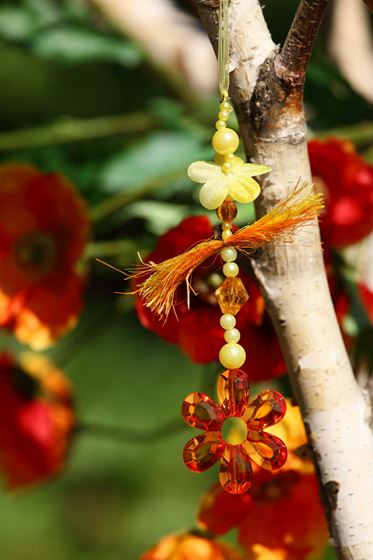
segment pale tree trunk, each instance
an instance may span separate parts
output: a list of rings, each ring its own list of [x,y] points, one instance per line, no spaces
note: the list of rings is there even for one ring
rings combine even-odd
[[[291,243],[273,243],[260,253],[253,265],[279,338],[294,391],[301,408],[312,448],[333,544],[340,558],[352,560],[373,560],[373,438],[370,426],[370,408],[355,380],[337,322],[329,291],[323,263],[318,223],[299,228]],[[230,0],[231,53],[231,94],[238,116],[247,154],[252,160],[269,165],[273,169],[263,182],[261,196],[256,208],[259,215],[269,211],[275,203],[285,199],[300,182],[311,181],[306,139],[306,128],[303,110],[303,86],[305,70],[313,43],[328,0],[302,0],[282,51],[272,42],[258,0]],[[215,48],[217,40],[217,23],[219,0],[198,0],[199,13]]]

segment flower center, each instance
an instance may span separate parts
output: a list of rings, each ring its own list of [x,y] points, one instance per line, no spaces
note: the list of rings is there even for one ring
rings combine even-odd
[[[222,436],[225,442],[232,445],[238,445],[243,443],[246,439],[248,430],[245,422],[241,418],[235,417],[230,417],[225,419],[222,426]]]
[[[40,231],[35,231],[26,235],[17,242],[15,254],[17,263],[20,267],[34,273],[42,274],[46,274],[55,268],[57,260],[57,248],[55,239],[50,235]]]
[[[39,390],[39,385],[38,381],[20,367],[14,366],[11,371],[12,380],[16,389],[19,394],[27,400],[31,400],[38,394]]]

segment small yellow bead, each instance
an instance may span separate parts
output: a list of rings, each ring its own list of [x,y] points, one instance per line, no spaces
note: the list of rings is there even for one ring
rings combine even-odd
[[[218,131],[219,130],[226,127],[226,122],[223,120],[218,120],[217,122],[216,120],[215,127]]]
[[[236,260],[237,258],[237,252],[235,248],[231,247],[225,247],[221,250],[220,254],[223,261],[228,262],[232,262]]]
[[[222,222],[221,226],[223,231],[226,230],[230,230],[232,226],[232,223],[230,222]]]
[[[219,130],[217,130],[212,139],[212,145],[214,150],[218,153],[223,154],[227,154],[232,153],[236,151],[239,145],[239,138],[237,134],[233,129],[227,128],[222,128]]]
[[[219,355],[219,359],[224,368],[231,369],[237,369],[241,367],[245,363],[246,357],[246,353],[243,347],[236,343],[226,343],[221,349]]]
[[[224,101],[220,103],[219,107],[221,111],[225,111],[230,112],[232,111],[232,107],[229,102],[225,101]]]
[[[233,167],[231,163],[227,162],[226,162],[222,165],[222,169],[225,174],[232,172]]]
[[[223,269],[223,273],[226,277],[231,278],[236,277],[239,273],[239,269],[238,265],[234,262],[228,262],[224,264]]]
[[[238,329],[234,328],[230,329],[227,329],[224,334],[224,338],[227,343],[237,343],[240,339],[240,332]]]
[[[222,110],[224,111],[220,111],[218,115],[218,119],[224,121],[228,120],[229,116],[229,113],[230,112]]]
[[[236,319],[234,315],[230,314],[223,314],[220,319],[220,324],[223,329],[232,329],[235,327],[236,323]]]
[[[232,231],[227,229],[222,232],[222,237],[223,241],[225,241],[232,235]]]

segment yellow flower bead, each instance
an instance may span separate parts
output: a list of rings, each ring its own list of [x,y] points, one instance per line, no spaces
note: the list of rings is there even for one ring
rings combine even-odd
[[[213,149],[218,153],[223,155],[235,152],[239,146],[239,138],[237,134],[233,129],[227,128],[222,128],[213,135],[212,142]]]
[[[224,338],[227,343],[237,343],[240,339],[240,332],[238,329],[234,328],[230,329],[227,329],[224,334]]]
[[[223,314],[220,319],[220,324],[223,329],[232,329],[235,327],[236,323],[236,319],[234,315],[230,314]]]
[[[231,278],[232,278],[236,277],[239,273],[239,269],[238,265],[234,262],[228,262],[224,264],[223,269],[223,273],[226,277]]]
[[[246,353],[243,347],[236,343],[226,343],[221,349],[219,355],[219,359],[222,365],[227,369],[237,369],[241,367],[244,363],[246,359]]]

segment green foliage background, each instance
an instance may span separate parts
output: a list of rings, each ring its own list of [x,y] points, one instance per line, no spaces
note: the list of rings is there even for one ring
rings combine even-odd
[[[62,476],[42,487],[12,495],[0,493],[0,557],[7,560],[133,560],[163,534],[193,527],[199,497],[215,477],[215,472],[195,477],[182,466],[181,449],[189,434],[178,419],[180,402],[187,393],[210,384],[214,373],[192,364],[177,349],[144,330],[137,322],[130,298],[111,295],[123,289],[122,277],[97,265],[92,258],[99,255],[122,268],[136,261],[136,250],[145,253],[153,246],[157,237],[190,212],[200,212],[192,184],[186,179],[185,168],[191,161],[211,156],[209,142],[217,99],[194,99],[185,86],[181,87],[153,70],[138,46],[117,34],[85,3],[72,0],[11,0],[0,2],[0,161],[32,161],[46,171],[58,171],[68,176],[86,199],[94,219],[93,241],[87,252],[91,276],[80,326],[49,352],[75,383],[78,414],[80,419],[147,432],[170,421],[178,426],[155,441],[122,442],[105,440],[83,433],[76,438],[68,465]],[[328,25],[327,20],[309,68],[305,98],[313,134],[372,120],[371,109],[343,80],[324,51]],[[297,4],[295,0],[284,2],[268,0],[264,11],[276,41],[282,42]],[[1,348],[18,348],[13,339],[3,334]],[[252,218],[252,209],[239,216],[242,222]],[[362,151],[370,147],[368,122],[368,139],[360,143]]]

